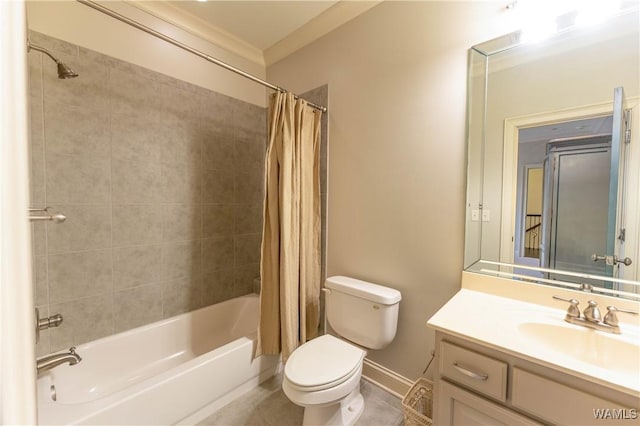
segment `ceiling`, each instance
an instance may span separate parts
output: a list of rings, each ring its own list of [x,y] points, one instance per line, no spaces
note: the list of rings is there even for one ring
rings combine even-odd
[[[334,5],[337,1],[268,1],[170,1],[169,4],[203,20],[212,25],[228,32],[261,50],[267,49]]]
[[[213,0],[205,1],[183,0],[161,1],[128,0],[129,4],[243,57],[264,66],[274,63],[352,19],[381,2],[383,0],[362,0],[358,1],[340,0],[261,0]]]
[[[613,118],[610,114],[609,116],[586,119],[529,128],[520,130],[519,135],[519,143],[548,142],[552,140],[579,137],[608,134],[612,133]]]

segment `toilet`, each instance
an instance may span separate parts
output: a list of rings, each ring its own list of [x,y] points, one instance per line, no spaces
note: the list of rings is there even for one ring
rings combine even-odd
[[[360,391],[360,382],[366,349],[382,349],[394,339],[396,333],[399,303],[401,299],[401,293],[394,289],[343,276],[328,277],[324,287],[326,316],[331,327],[339,337],[328,334],[323,335],[305,343],[296,349],[290,356],[284,368],[283,391],[292,402],[305,408],[304,412],[303,425],[351,425],[357,421],[364,409],[364,401]]]

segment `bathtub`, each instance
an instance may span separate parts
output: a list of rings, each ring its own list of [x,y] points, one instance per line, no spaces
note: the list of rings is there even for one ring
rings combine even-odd
[[[66,425],[70,424],[147,425],[193,424],[205,418],[228,402],[275,374],[281,367],[277,356],[262,356],[254,360],[252,356],[255,348],[259,306],[258,296],[250,295],[237,298],[78,346],[77,352],[83,360],[75,366],[61,365],[39,377],[37,384],[39,425]]]

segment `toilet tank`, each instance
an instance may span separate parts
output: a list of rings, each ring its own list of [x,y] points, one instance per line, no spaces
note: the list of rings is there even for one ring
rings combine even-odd
[[[326,279],[325,286],[325,302],[327,320],[334,331],[341,336],[363,347],[374,349],[380,349],[386,347],[395,337],[397,326],[399,303],[401,299],[401,294],[398,290],[344,276],[334,276]]]

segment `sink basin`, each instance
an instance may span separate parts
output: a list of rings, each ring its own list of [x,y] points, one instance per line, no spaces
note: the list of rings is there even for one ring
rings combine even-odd
[[[633,377],[640,378],[640,342],[632,337],[615,335],[565,323],[554,324],[541,322],[526,322],[518,325],[518,331],[531,341],[545,349],[559,355],[570,357],[576,361],[586,363],[593,366]]]

